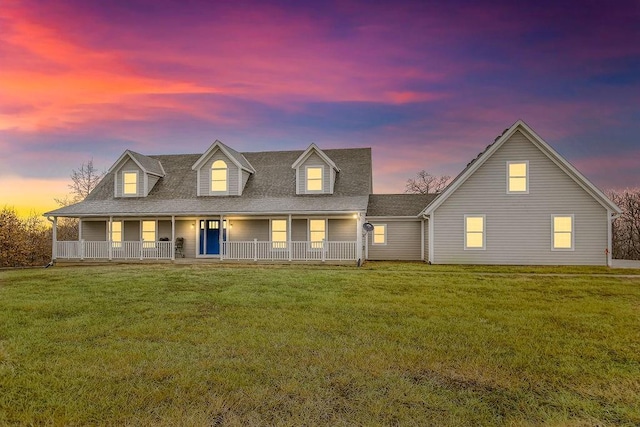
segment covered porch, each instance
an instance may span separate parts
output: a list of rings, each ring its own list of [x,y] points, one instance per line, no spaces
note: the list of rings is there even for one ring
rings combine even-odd
[[[57,218],[53,218],[53,242],[52,259],[57,260],[84,260],[99,261],[122,260],[173,260],[180,258],[249,261],[276,261],[280,262],[295,261],[356,261],[362,258],[362,232],[363,213],[358,212],[334,215],[293,214],[283,215],[213,215],[157,217],[137,217],[81,218],[79,222],[79,239],[75,241],[58,241],[56,237],[57,231]]]

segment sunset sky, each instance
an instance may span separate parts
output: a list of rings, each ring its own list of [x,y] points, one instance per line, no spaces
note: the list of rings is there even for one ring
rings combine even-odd
[[[56,208],[53,198],[64,196],[72,169],[92,158],[99,169],[108,169],[126,148],[146,154],[203,153],[216,138],[239,151],[304,150],[312,141],[322,148],[373,147],[374,191],[401,193],[406,180],[423,168],[434,174],[454,175],[517,119],[522,119],[601,189],[640,187],[640,1],[417,1],[413,2],[355,1],[115,1],[60,0],[44,1],[0,0],[0,206],[13,206],[22,213]]]

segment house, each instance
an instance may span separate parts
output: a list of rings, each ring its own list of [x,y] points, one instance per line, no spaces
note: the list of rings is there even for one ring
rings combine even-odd
[[[622,211],[522,121],[517,121],[472,161],[441,194],[372,194],[372,165],[370,148],[322,149],[312,143],[305,151],[238,152],[217,140],[203,154],[148,156],[126,150],[109,170],[106,176],[84,201],[46,213],[54,223],[53,259],[174,259],[180,257],[225,260],[318,261],[421,260],[439,264],[572,264],[611,265],[611,220]],[[71,217],[80,219],[80,241],[56,241],[56,226],[58,217]]]

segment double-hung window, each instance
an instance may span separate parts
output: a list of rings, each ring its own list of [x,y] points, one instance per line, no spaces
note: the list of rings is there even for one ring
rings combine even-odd
[[[522,193],[526,194],[529,190],[529,186],[528,173],[529,165],[528,161],[507,161],[507,193],[511,194]]]
[[[574,215],[552,215],[552,233],[553,235],[552,250],[574,250]]]
[[[324,241],[326,240],[326,221],[323,219],[309,219],[309,237],[312,250],[313,249],[319,249],[323,248]]]
[[[133,171],[131,172],[123,172],[123,194],[127,196],[136,196],[137,194],[138,172]]]
[[[386,245],[387,241],[387,225],[385,224],[374,224],[373,237],[373,245]]]
[[[323,178],[324,168],[321,166],[308,166],[306,169],[306,192],[323,192]]]
[[[465,231],[464,248],[467,249],[485,249],[485,215],[465,215],[464,220]]]
[[[111,234],[110,238],[112,243],[112,247],[115,248],[121,248],[122,246],[122,222],[120,221],[113,221],[111,224]]]
[[[277,249],[286,249],[287,245],[287,220],[273,219],[271,222],[271,234],[272,248]]]
[[[151,248],[155,247],[156,235],[156,221],[152,220],[148,221],[142,221],[142,239],[144,248]]]

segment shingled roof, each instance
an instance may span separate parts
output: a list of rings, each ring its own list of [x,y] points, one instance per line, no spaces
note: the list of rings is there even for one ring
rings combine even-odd
[[[341,165],[341,172],[337,174],[333,195],[296,195],[296,185],[295,170],[291,169],[291,164],[302,154],[303,150],[291,151],[249,152],[241,154],[257,172],[249,178],[241,196],[196,196],[197,177],[192,165],[202,156],[199,154],[145,156],[159,162],[165,170],[165,176],[160,179],[146,197],[132,198],[114,198],[114,172],[109,172],[83,202],[49,212],[45,215],[68,216],[147,215],[237,213],[336,212],[365,211],[371,191],[372,173],[370,148],[324,150],[335,162]]]
[[[437,197],[437,194],[373,194],[369,196],[369,201],[367,211],[367,216],[416,216],[432,201]]]

